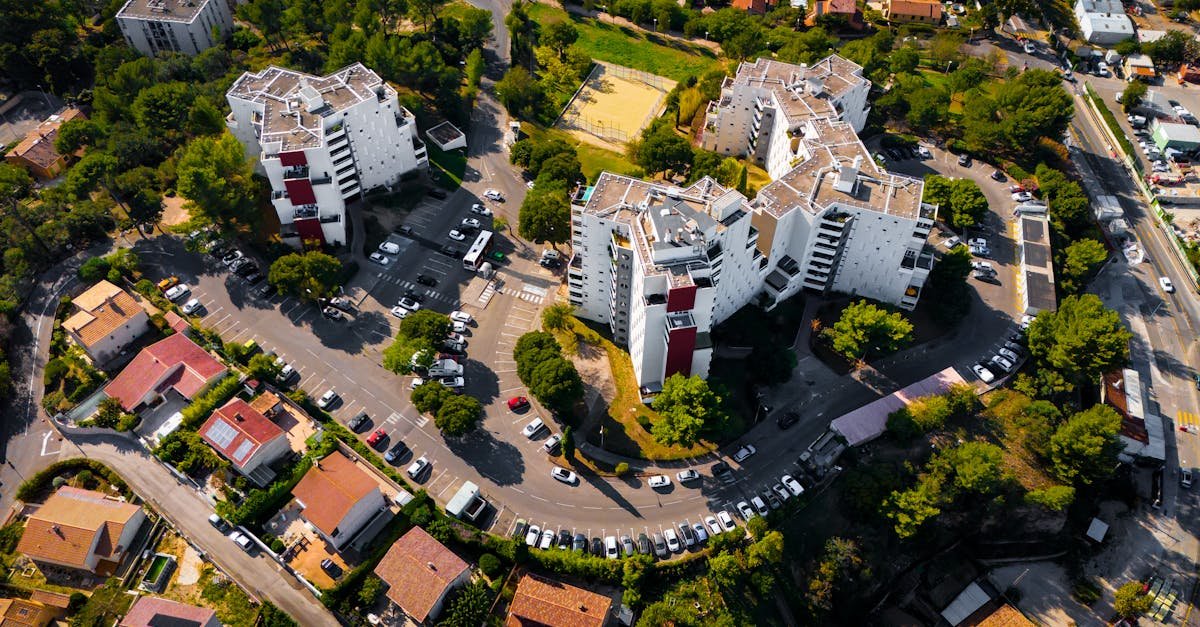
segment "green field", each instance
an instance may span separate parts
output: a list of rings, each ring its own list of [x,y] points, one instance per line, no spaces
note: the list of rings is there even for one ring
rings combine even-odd
[[[582,171],[590,183],[594,183],[601,172],[605,171],[639,177],[643,176],[642,170],[635,165],[624,155],[597,147],[579,140],[567,133],[559,130],[542,128],[530,123],[524,123],[522,127],[522,133],[536,141],[541,141],[554,138],[563,140],[575,147]]]
[[[575,45],[594,59],[632,68],[680,81],[691,75],[700,76],[712,69],[722,69],[722,64],[714,52],[706,48],[676,41],[672,39],[606,22],[574,16],[568,17],[567,13],[556,7],[541,3],[528,5],[528,12],[535,21],[543,25],[571,18],[579,31],[579,38]]]

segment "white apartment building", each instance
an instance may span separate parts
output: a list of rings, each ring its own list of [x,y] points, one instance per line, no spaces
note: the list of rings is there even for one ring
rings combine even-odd
[[[245,72],[226,93],[231,110],[226,124],[246,148],[248,154],[260,157],[259,167],[271,182],[273,202],[281,223],[282,240],[297,247],[307,240],[336,245],[346,244],[346,204],[368,190],[396,185],[404,174],[428,165],[427,149],[418,136],[415,117],[398,102],[397,92],[376,74],[358,62],[323,78],[273,66],[256,73]]]
[[[753,300],[767,309],[802,290],[819,293],[835,291],[874,299],[912,310],[934,261],[925,246],[937,209],[921,202],[923,181],[890,173],[877,166],[855,132],[865,124],[868,84],[856,63],[834,56],[806,68],[763,59],[744,65],[723,87],[721,99],[710,107],[702,142],[706,148],[725,154],[752,157],[763,163],[773,179],[752,202],[706,178],[684,189],[603,173],[594,187],[583,190],[572,207],[574,257],[568,267],[570,300],[582,317],[608,324],[618,342],[627,344],[639,385],[654,389],[673,373],[707,375],[712,350],[710,329]]]
[[[128,45],[148,56],[154,56],[162,52],[171,51],[194,55],[216,44],[233,30],[233,17],[231,3],[227,0],[128,0],[116,15],[118,25]]]
[[[1090,43],[1108,46],[1123,40],[1135,37],[1135,26],[1125,11],[1123,4],[1118,0],[1077,0],[1074,7],[1074,12],[1084,39]]]

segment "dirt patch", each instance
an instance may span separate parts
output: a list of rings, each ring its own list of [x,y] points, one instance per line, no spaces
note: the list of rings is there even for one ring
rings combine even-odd
[[[163,228],[177,225],[188,221],[191,217],[189,212],[184,207],[186,200],[178,195],[173,197],[164,197],[163,200],[164,209],[160,223]]]

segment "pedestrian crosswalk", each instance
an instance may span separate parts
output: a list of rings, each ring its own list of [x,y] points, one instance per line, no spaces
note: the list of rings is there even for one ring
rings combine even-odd
[[[1200,428],[1200,416],[1195,413],[1184,411],[1178,411],[1176,422],[1181,427],[1185,427]]]
[[[494,282],[489,282],[481,293],[478,299],[478,303],[480,307],[485,307],[489,304],[491,299],[497,291]]]
[[[440,301],[449,304],[455,308],[461,303],[456,297],[445,295],[433,289],[424,287],[407,280],[381,273],[380,272],[379,278],[413,291],[426,297]]]
[[[541,295],[524,289],[518,290],[512,288],[502,287],[498,291],[503,294],[509,295],[536,304],[541,304],[545,298],[544,289]]]

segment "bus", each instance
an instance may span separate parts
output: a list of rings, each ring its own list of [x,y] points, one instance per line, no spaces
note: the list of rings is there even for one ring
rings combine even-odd
[[[491,231],[483,230],[479,234],[463,258],[463,266],[465,270],[478,271],[480,267],[487,259],[493,243],[493,234]]]

